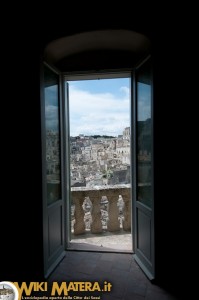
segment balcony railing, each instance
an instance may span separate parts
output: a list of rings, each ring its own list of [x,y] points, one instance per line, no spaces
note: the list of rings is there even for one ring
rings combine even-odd
[[[91,188],[83,187],[75,187],[71,188],[72,199],[71,204],[71,232],[75,235],[79,235],[88,232],[95,234],[97,233],[123,231],[131,231],[131,188],[129,183],[124,185],[104,186]]]

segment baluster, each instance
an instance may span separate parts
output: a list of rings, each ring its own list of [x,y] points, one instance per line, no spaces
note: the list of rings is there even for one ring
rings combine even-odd
[[[107,231],[108,214],[108,200],[106,196],[102,196],[101,199],[101,212],[102,216],[101,214],[102,225],[103,231]]]
[[[92,203],[92,209],[91,216],[92,214],[91,232],[94,233],[101,233],[102,231],[101,213],[101,207],[100,203],[101,197],[100,199],[99,191],[94,190],[92,191],[93,190],[89,191],[89,197]]]
[[[73,202],[75,205],[75,212],[74,214],[75,218],[74,231],[74,235],[77,235],[85,233],[84,213],[83,207],[82,207],[84,200],[84,192],[80,191],[74,191],[76,192],[72,192],[72,196]]]
[[[109,190],[106,192],[109,203],[109,214],[107,230],[111,232],[118,231],[120,230],[119,214],[118,205],[117,207],[118,194],[118,190],[116,189],[114,190]]]
[[[120,224],[120,228],[123,228],[124,214],[124,203],[123,199],[121,195],[120,194],[117,202],[117,204],[119,212],[119,218]]]
[[[91,229],[91,225],[92,219],[91,215],[92,207],[92,203],[89,198],[90,197],[85,197],[85,199],[83,203],[84,216],[84,220],[86,229],[86,231],[90,231]]]
[[[75,218],[74,214],[75,210],[75,206],[74,203],[71,203],[71,232],[74,233],[74,226]]]
[[[127,190],[123,191],[122,197],[125,205],[124,206],[124,217],[123,226],[123,230],[128,231],[132,230],[131,229],[131,202],[130,193],[130,189],[125,189]]]

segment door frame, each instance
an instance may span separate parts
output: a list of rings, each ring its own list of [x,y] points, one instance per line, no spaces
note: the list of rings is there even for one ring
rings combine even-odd
[[[63,72],[62,77],[63,75],[63,88],[67,84],[66,90],[64,90],[64,95],[66,95],[65,100],[64,108],[66,109],[65,114],[65,119],[67,120],[65,123],[65,131],[64,140],[66,140],[66,146],[65,144],[66,153],[66,157],[65,159],[70,167],[70,151],[69,152],[70,146],[70,127],[69,104],[69,92],[68,81],[78,81],[89,80],[106,79],[129,78],[130,82],[129,87],[131,90],[132,82],[132,69],[119,69],[117,70],[104,70],[97,72],[77,72],[79,73],[73,72]],[[70,233],[71,225],[71,216],[70,212],[71,206],[71,195],[70,190],[71,192],[70,181],[70,168],[66,172],[66,183],[68,188],[67,191],[67,199],[68,199],[66,207],[67,207],[66,218],[67,220],[66,225],[67,231],[66,250],[70,250],[69,243],[70,245],[70,241],[71,231]],[[134,252],[133,234],[132,225],[132,220],[133,216],[131,211],[131,232],[132,252]],[[131,109],[132,105],[132,97],[130,92],[130,105],[129,109],[130,119],[130,126],[132,121]],[[132,188],[131,186],[131,204],[132,202],[132,194],[133,182],[131,177]],[[131,150],[131,160],[132,158],[132,148]],[[132,210],[133,205],[131,205],[131,210]],[[132,165],[132,159],[131,162]],[[68,131],[67,129],[68,126]]]

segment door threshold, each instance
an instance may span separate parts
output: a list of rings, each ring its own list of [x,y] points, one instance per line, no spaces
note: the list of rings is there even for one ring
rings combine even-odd
[[[121,253],[128,254],[126,253],[133,254],[133,251],[131,250],[118,249],[106,247],[94,245],[89,244],[85,243],[76,243],[70,242],[68,248],[67,246],[67,251],[76,251],[99,252],[116,253]]]

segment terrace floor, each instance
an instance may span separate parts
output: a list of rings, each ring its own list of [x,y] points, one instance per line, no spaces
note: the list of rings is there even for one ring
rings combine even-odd
[[[109,232],[105,232],[102,234],[94,234],[88,233],[81,235],[76,235],[78,236],[73,235],[71,236],[71,240],[69,248],[75,250],[90,250],[105,251],[120,252],[124,252],[131,253],[132,251],[132,237],[131,233],[115,232],[113,234]]]

